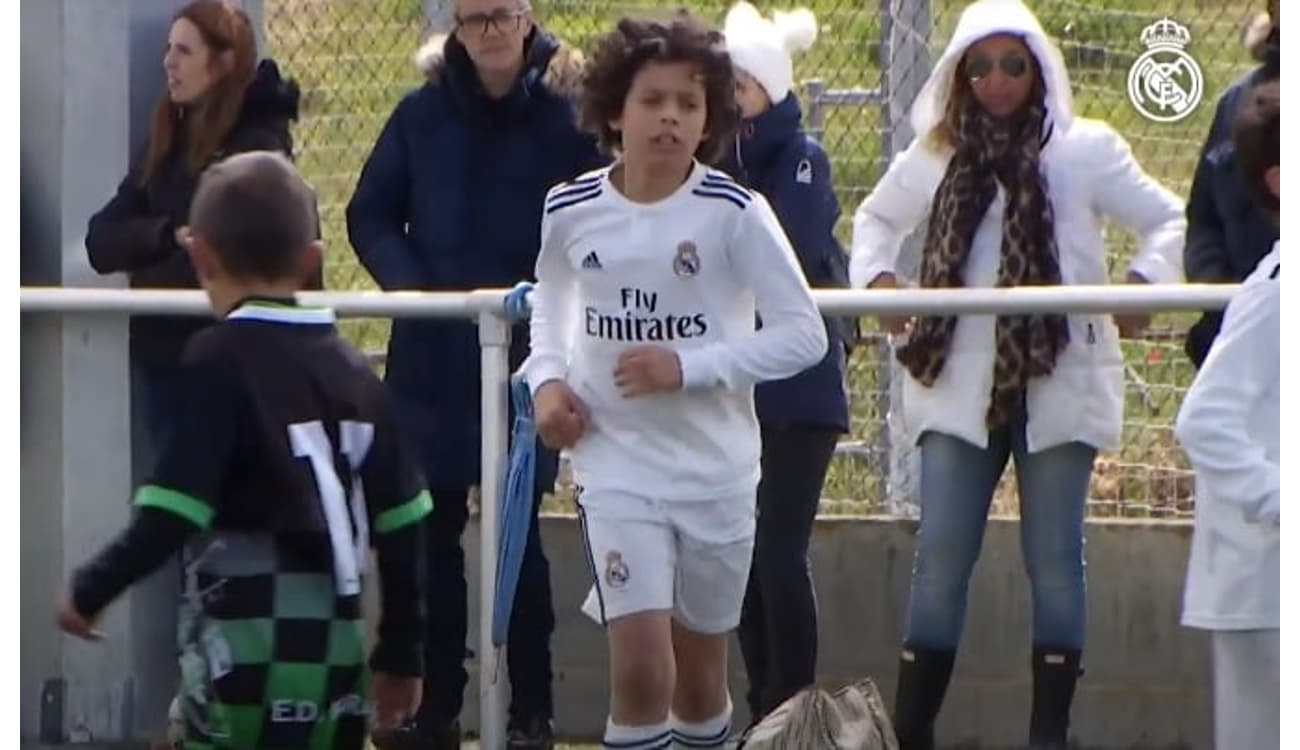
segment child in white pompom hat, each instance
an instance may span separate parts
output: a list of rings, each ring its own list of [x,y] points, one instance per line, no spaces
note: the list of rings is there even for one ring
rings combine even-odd
[[[788,12],[777,11],[771,19],[764,18],[754,6],[747,2],[739,2],[728,12],[724,29],[728,51],[739,73],[738,95],[744,118],[754,118],[774,105],[782,103],[790,93],[793,85],[792,54],[808,50],[816,40],[818,32],[816,18],[810,10],[803,8]]]
[[[747,700],[753,722],[814,681],[817,649],[816,607],[807,561],[809,539],[828,467],[839,437],[849,430],[844,371],[856,321],[836,318],[825,321],[830,344],[824,360],[794,377],[755,386],[755,398],[762,436],[762,473],[758,493],[757,542],[738,632],[749,681]],[[847,287],[847,255],[833,232],[840,214],[828,158],[821,145],[803,130],[800,103],[795,93],[792,54],[809,49],[818,36],[817,18],[807,9],[779,12],[766,19],[750,4],[742,1],[729,10],[723,31],[737,77],[737,98],[743,120],[734,145],[718,166],[768,199],[794,248],[805,276],[812,287]]]

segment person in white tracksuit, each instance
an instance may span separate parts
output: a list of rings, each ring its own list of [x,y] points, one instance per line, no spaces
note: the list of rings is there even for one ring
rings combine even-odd
[[[1086,501],[1096,454],[1119,447],[1125,405],[1120,330],[1133,334],[1146,325],[1143,318],[1091,314],[927,316],[913,321],[882,320],[893,334],[908,334],[896,353],[905,366],[901,418],[909,439],[919,444],[921,516],[895,703],[895,726],[902,750],[925,750],[934,746],[934,722],[945,696],[965,618],[968,582],[979,553],[991,498],[1009,458],[1014,457],[1020,497],[1021,540],[1033,601],[1031,748],[1064,748],[1085,639],[1087,615],[1083,548]],[[916,138],[895,160],[855,214],[850,275],[854,287],[895,287],[900,244],[929,214],[919,280],[922,288],[1102,284],[1110,282],[1103,218],[1132,228],[1141,243],[1127,269],[1129,282],[1176,283],[1182,279],[1181,255],[1186,225],[1181,201],[1142,170],[1123,137],[1104,122],[1073,116],[1069,78],[1062,57],[1029,8],[1016,0],[982,0],[969,5],[909,114]]]
[[[1212,632],[1216,748],[1223,750],[1255,750],[1279,748],[1280,592],[1280,250],[1276,242],[1228,305],[1221,330],[1182,405],[1174,431],[1196,473],[1195,523],[1184,598],[1183,625]],[[1254,188],[1259,202],[1275,220],[1279,210],[1280,150],[1278,83],[1274,81],[1248,90],[1234,129],[1234,145],[1245,182]]]

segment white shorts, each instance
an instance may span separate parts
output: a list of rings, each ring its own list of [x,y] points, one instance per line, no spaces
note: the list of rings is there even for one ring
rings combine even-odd
[[[755,530],[756,495],[753,491],[742,495],[698,501],[662,501],[638,495],[614,492],[582,492],[578,501],[579,516],[594,583],[581,610],[602,626],[622,616],[648,611],[669,610],[680,624],[696,633],[715,634],[727,633],[738,625],[751,563]]]

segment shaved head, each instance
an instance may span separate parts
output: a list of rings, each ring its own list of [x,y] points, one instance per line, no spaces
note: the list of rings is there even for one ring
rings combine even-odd
[[[235,155],[208,168],[201,178],[191,207],[190,227],[193,234],[211,247],[226,272],[236,278],[275,280],[296,276],[299,272],[302,253],[318,238],[315,193],[287,158],[278,152],[259,151]]]

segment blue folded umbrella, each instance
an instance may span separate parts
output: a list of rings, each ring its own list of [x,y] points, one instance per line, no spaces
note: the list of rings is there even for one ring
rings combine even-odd
[[[493,610],[493,644],[499,649],[506,641],[525,548],[531,525],[536,463],[536,433],[529,388],[524,378],[516,373],[511,380],[510,390],[515,412],[504,492],[500,499],[499,516],[500,524]]]

